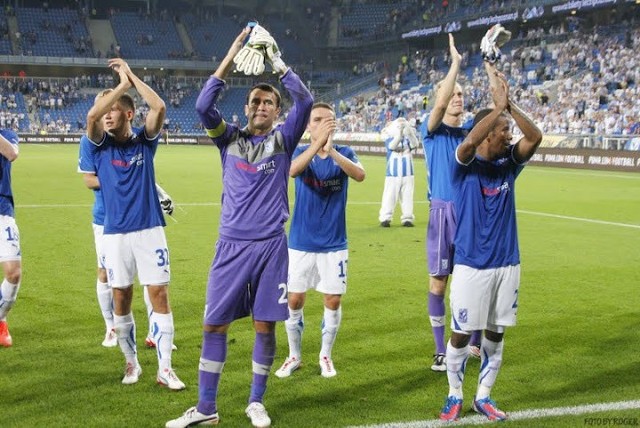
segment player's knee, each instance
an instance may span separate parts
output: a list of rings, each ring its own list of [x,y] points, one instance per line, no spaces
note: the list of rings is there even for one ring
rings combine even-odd
[[[341,301],[341,295],[325,295],[324,298],[324,306],[329,309],[331,310],[335,310],[339,309]]]
[[[290,293],[292,292],[288,293],[288,307],[293,310],[297,310],[302,309],[304,305],[305,297],[304,293]]]
[[[18,265],[10,268],[6,270],[5,275],[5,279],[9,282],[13,284],[19,284],[21,280],[21,267],[22,266]]]
[[[431,276],[429,283],[429,290],[432,294],[439,295],[445,295],[446,287],[448,276]]]
[[[254,320],[254,328],[257,333],[269,334],[275,331],[275,327],[276,323],[272,321],[262,321]]]
[[[148,286],[147,288],[154,312],[163,314],[164,313],[169,313],[170,311],[169,303],[167,286]]]
[[[459,349],[463,348],[467,346],[470,340],[471,332],[463,331],[452,331],[450,340],[451,344],[454,348]]]

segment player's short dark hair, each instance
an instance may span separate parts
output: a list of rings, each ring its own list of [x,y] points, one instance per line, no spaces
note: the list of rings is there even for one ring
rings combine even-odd
[[[472,126],[474,127],[483,119],[490,114],[493,110],[494,109],[486,108],[477,112],[475,116],[474,117]]]
[[[275,94],[276,98],[276,107],[280,107],[281,103],[281,97],[280,93],[277,88],[267,83],[258,83],[251,88],[247,94],[246,99],[246,105],[250,104],[249,103],[249,98],[252,92],[257,89]]]
[[[335,113],[335,109],[334,108],[331,104],[324,102],[317,102],[315,103],[314,103],[311,110],[313,111],[314,109],[319,108],[324,108],[329,110]]]

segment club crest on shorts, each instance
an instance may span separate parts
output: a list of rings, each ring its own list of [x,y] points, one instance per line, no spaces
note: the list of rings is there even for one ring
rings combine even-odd
[[[460,323],[467,323],[468,321],[468,310],[466,309],[459,309],[457,318]]]

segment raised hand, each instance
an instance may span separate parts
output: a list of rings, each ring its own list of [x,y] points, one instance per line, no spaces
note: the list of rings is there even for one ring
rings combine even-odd
[[[454,37],[450,32],[449,35],[449,44],[450,54],[452,62],[456,62],[459,63],[462,59],[462,57],[455,46]]]
[[[252,29],[251,27],[247,26],[241,32],[236,38],[231,45],[227,55],[233,57],[238,54],[238,53],[243,47],[245,38],[251,33]]]
[[[508,85],[506,79],[502,73],[496,72],[497,81],[497,85],[492,87],[491,90],[494,103],[496,107],[502,110],[507,109],[509,105],[508,92]]]
[[[132,72],[129,66],[123,59],[119,58],[114,58],[108,60],[108,66],[113,70],[119,74],[120,84],[125,85],[127,89],[131,88],[133,85],[132,79],[131,81],[130,76]]]
[[[322,144],[323,150],[327,152],[333,148],[333,136],[335,132],[337,125],[335,118],[328,118],[323,120],[317,130],[318,134],[316,142],[317,141]]]

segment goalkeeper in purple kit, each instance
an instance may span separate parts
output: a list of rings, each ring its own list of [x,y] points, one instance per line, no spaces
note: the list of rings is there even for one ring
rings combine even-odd
[[[289,216],[287,187],[292,155],[306,127],[314,100],[298,76],[283,63],[274,39],[261,27],[245,28],[237,37],[216,71],[205,84],[197,100],[196,109],[208,135],[220,150],[222,165],[223,192],[219,236],[207,286],[202,350],[199,366],[199,399],[197,405],[187,410],[181,417],[167,422],[166,427],[185,427],[198,424],[216,424],[219,420],[217,402],[218,385],[227,356],[227,331],[233,320],[252,315],[255,332],[255,341],[252,360],[253,376],[248,406],[245,411],[254,427],[269,427],[271,421],[262,403],[268,376],[275,357],[275,322],[287,320],[287,288],[288,254],[284,224]],[[281,81],[295,103],[283,124],[273,126],[281,111],[281,96],[277,89],[266,83],[257,84],[248,92],[245,108],[248,125],[241,129],[223,120],[215,102],[225,86],[224,79],[235,63],[238,69],[246,74],[258,74],[263,71],[265,57],[280,76]],[[251,34],[247,45],[243,46],[244,39]]]

